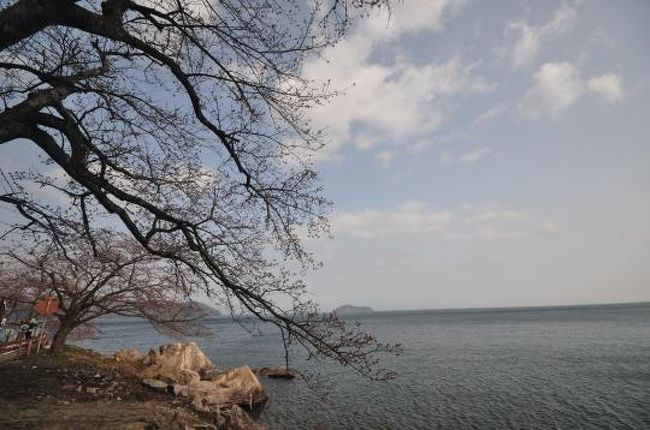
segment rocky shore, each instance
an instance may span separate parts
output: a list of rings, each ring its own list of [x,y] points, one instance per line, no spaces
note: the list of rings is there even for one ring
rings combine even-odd
[[[205,356],[194,342],[167,344],[146,354],[133,350],[118,351],[112,358],[84,349],[69,346],[62,355],[54,357],[47,355],[28,356],[0,364],[0,428],[5,429],[175,429],[212,429],[255,430],[265,428],[255,420],[268,397],[258,376],[293,378],[291,372],[281,369],[264,368],[255,371],[245,366],[228,370],[219,369]]]

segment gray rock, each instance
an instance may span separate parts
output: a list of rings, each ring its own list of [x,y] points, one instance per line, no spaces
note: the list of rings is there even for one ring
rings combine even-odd
[[[137,362],[143,367],[138,373],[141,378],[163,379],[171,381],[181,384],[188,384],[199,381],[201,379],[200,375],[209,370],[216,367],[199,348],[195,342],[187,342],[185,343],[172,343],[161,346],[158,351],[151,350],[148,355]]]
[[[252,371],[258,376],[262,376],[270,378],[287,379],[294,379],[295,375],[293,371],[289,369],[282,367],[277,368],[273,368],[263,367],[265,368],[256,369]]]
[[[238,368],[223,372],[211,381],[199,381],[188,384],[188,396],[191,400],[193,405],[197,410],[205,412],[211,412],[235,405],[244,406],[250,408],[266,401],[267,396],[261,384],[256,376],[247,366]]]
[[[216,377],[223,373],[223,370],[221,370],[217,368],[213,368],[211,369],[207,369],[202,372],[201,373],[201,380],[207,380],[211,381],[215,379],[215,377]]]
[[[148,378],[146,378],[142,380],[142,384],[151,388],[154,389],[162,391],[167,391],[168,385],[167,383],[159,380]]]
[[[173,394],[177,396],[181,396],[188,397],[188,387],[187,385],[179,384],[174,384],[172,388],[173,388]]]

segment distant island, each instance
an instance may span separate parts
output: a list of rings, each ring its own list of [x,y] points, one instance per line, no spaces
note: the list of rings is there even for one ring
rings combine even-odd
[[[346,315],[350,315],[365,314],[373,313],[374,311],[373,309],[367,306],[342,305],[336,308],[333,312],[340,316]]]

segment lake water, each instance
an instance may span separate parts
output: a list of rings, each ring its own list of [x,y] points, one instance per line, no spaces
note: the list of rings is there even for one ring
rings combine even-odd
[[[385,362],[400,375],[389,383],[368,382],[351,371],[329,364],[319,366],[329,383],[325,399],[321,389],[312,390],[303,381],[263,380],[270,397],[260,418],[271,429],[467,429],[575,429],[579,428],[650,429],[650,304],[581,307],[438,311],[382,312],[356,317],[366,329],[385,341],[403,343],[404,353]],[[250,336],[238,325],[226,320],[215,320],[209,324],[215,335],[196,341],[218,367],[232,367],[244,364],[257,367],[282,364],[283,351],[277,335]],[[144,351],[169,340],[139,322],[101,323],[102,338],[82,343],[105,353],[134,346]],[[297,362],[299,369],[307,365],[303,362]]]

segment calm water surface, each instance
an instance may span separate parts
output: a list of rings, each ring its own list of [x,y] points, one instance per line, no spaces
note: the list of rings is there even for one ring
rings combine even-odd
[[[324,400],[320,390],[311,390],[303,382],[263,380],[270,397],[260,419],[271,429],[432,429],[438,428],[535,429],[575,429],[579,428],[650,429],[650,304],[638,305],[556,308],[442,311],[381,312],[357,318],[367,330],[385,341],[402,343],[405,351],[401,356],[388,358],[386,365],[399,372],[399,377],[389,383],[371,383],[347,370],[331,365],[319,367],[330,383]],[[282,363],[283,352],[277,335],[250,336],[238,325],[225,320],[209,322],[214,336],[195,340],[218,367],[231,367],[247,364],[253,367]],[[134,346],[144,351],[170,340],[139,322],[101,323],[102,337],[83,344],[105,352]]]

